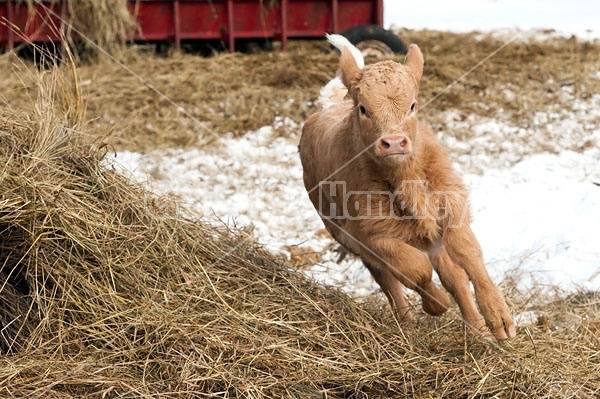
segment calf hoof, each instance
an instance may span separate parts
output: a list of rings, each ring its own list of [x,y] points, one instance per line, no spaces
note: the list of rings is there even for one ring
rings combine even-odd
[[[446,312],[450,305],[450,299],[447,294],[442,291],[433,285],[432,286],[433,288],[427,291],[422,294],[422,302],[423,310],[427,313],[434,316],[439,316]]]
[[[514,320],[509,309],[499,291],[497,289],[489,291],[484,291],[483,295],[478,295],[477,300],[478,303],[487,325],[494,336],[499,340],[503,340],[516,337],[516,330]]]
[[[409,306],[405,306],[407,307],[397,308],[395,309],[394,314],[399,323],[404,323],[409,324],[414,323],[414,317],[411,311]]]
[[[516,337],[516,329],[511,317],[509,322],[500,327],[492,327],[491,329],[494,336],[499,340],[504,340]]]

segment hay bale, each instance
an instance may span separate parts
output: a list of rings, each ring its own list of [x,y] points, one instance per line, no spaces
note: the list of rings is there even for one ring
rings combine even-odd
[[[75,28],[104,49],[111,50],[116,45],[122,44],[128,39],[132,37],[138,26],[136,21],[127,8],[127,0],[68,0],[68,6],[70,21]]]
[[[68,22],[73,28],[66,31],[70,39],[74,29],[78,34],[83,35],[105,50],[111,51],[132,37],[138,27],[137,22],[127,8],[127,0],[66,0],[66,4],[69,16]],[[31,13],[35,12],[34,4],[37,0],[24,0],[28,6]],[[86,47],[94,51],[97,49],[85,40],[81,43]],[[45,5],[62,2],[60,0],[43,1]]]
[[[57,69],[47,73],[29,72],[36,87],[34,105],[28,112],[0,106],[0,259],[0,347],[0,396],[61,398],[82,397],[191,397],[268,398],[511,397],[515,398],[594,397],[600,385],[597,338],[592,328],[566,325],[559,330],[523,332],[507,347],[490,346],[476,337],[464,334],[455,312],[441,319],[425,318],[422,326],[395,326],[385,303],[378,299],[360,304],[338,290],[316,284],[259,248],[244,232],[215,230],[193,219],[184,209],[129,182],[102,159],[107,148],[77,132],[86,128],[75,70]],[[597,312],[598,300],[578,300],[578,311],[589,316]],[[550,321],[557,315],[547,308]]]

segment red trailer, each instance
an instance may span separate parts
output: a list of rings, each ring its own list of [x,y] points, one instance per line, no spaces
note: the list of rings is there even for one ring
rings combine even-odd
[[[404,44],[392,33],[383,29],[383,0],[128,0],[128,9],[137,20],[139,28],[132,40],[145,42],[170,43],[179,49],[182,43],[196,41],[217,41],[224,44],[231,51],[235,51],[238,43],[257,41],[261,43],[281,41],[281,48],[285,51],[289,39],[323,38],[324,34],[342,32],[354,43],[382,51],[407,52]],[[65,27],[68,16],[66,2],[61,0],[42,0],[31,9],[21,0],[0,0],[0,46],[9,49],[22,42],[46,43],[59,41],[58,32]]]

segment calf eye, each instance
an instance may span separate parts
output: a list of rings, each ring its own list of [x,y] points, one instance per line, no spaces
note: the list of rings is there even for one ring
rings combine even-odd
[[[413,102],[410,107],[410,112],[413,112],[416,108],[416,102]]]
[[[362,115],[366,115],[366,110],[364,106],[363,105],[359,105],[359,111],[361,114]]]

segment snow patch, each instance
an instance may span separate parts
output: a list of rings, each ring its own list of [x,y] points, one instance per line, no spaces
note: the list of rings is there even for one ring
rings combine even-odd
[[[568,2],[553,0],[460,0],[456,1],[432,0],[421,2],[411,2],[409,14],[405,2],[385,0],[384,5],[385,12],[384,21],[386,27],[394,26],[412,29],[430,29],[459,32],[483,31],[495,34],[504,39],[510,39],[518,35],[517,40],[544,40],[548,38],[577,36],[581,40],[597,40],[600,36],[597,17],[600,13],[600,3],[586,0],[572,0]]]

